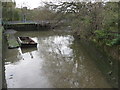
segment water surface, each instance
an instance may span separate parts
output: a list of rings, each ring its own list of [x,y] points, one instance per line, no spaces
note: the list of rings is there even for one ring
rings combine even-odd
[[[74,37],[70,34],[61,32],[45,31],[35,32],[31,31],[29,32],[18,32],[14,35],[19,36],[29,36],[31,37],[38,43],[37,48],[28,48],[20,49],[22,48],[14,49],[7,49],[7,51],[5,57],[5,72],[7,87],[10,88],[111,88],[111,86],[107,81],[105,77],[98,68],[94,61],[86,51],[84,48],[85,46],[76,41]]]

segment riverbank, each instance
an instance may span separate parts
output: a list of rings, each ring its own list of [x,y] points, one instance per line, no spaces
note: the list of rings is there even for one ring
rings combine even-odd
[[[75,38],[79,38],[80,40],[83,39],[87,40],[94,43],[94,45],[95,43],[97,47],[101,48],[101,51],[106,53],[107,55],[108,56],[120,62],[120,44],[119,37],[120,37],[117,33],[116,37],[115,37],[110,40],[109,39],[109,38],[102,38],[101,40],[99,36],[99,39],[96,35],[94,36],[86,36],[79,34],[81,33],[74,32],[74,34],[73,34]],[[111,37],[113,37],[112,34]],[[105,36],[107,37],[107,35]]]
[[[119,72],[118,73],[119,69],[119,66],[120,62],[119,62],[111,57],[112,56],[108,56],[108,53],[105,52],[103,47],[98,46],[98,45],[93,42],[86,40],[83,39],[79,40],[81,45],[83,45],[83,47],[85,50],[86,54],[88,54],[92,59],[95,63],[96,65],[103,74],[108,82],[110,83],[113,88],[118,88]]]
[[[120,45],[115,46],[111,46],[101,45],[97,44],[99,47],[104,48],[100,50],[104,52],[107,54],[107,55],[115,60],[118,60],[116,61],[120,62]]]

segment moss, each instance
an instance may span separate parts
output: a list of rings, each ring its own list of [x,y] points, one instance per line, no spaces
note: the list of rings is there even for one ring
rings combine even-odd
[[[19,47],[19,44],[14,36],[15,35],[8,34],[6,35],[7,39],[9,48],[14,48]]]
[[[15,46],[19,46],[18,42],[15,40],[12,39],[8,41],[9,45],[14,47]]]

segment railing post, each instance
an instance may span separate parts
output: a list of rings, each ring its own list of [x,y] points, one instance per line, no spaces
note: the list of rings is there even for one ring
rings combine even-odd
[[[0,0],[0,26],[2,26],[2,2]]]

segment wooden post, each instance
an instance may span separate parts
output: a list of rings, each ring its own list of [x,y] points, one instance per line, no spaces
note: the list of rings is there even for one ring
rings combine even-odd
[[[2,26],[2,2],[0,2],[0,26]]]

